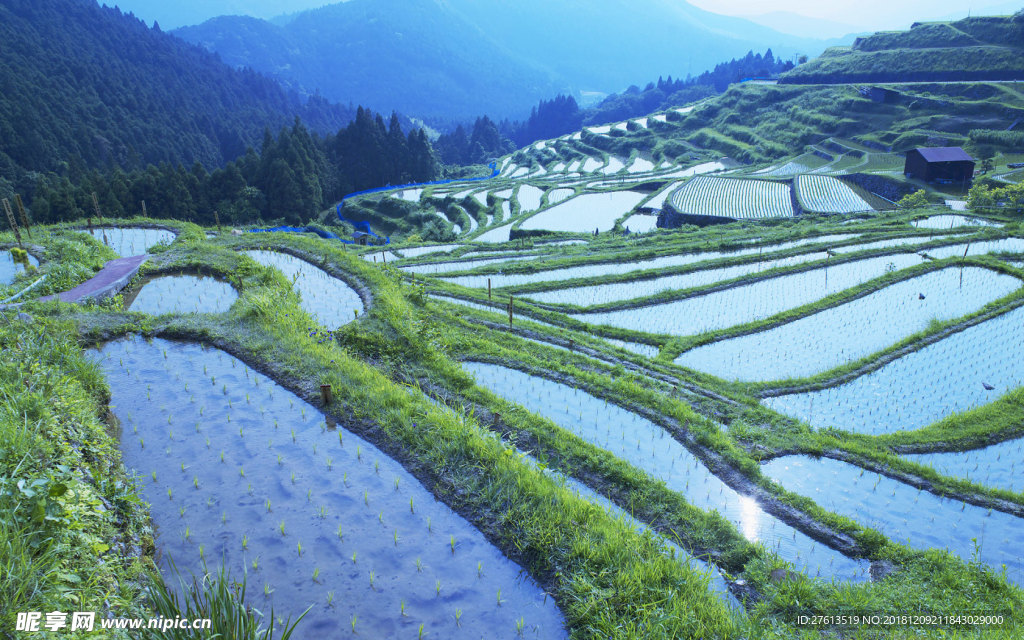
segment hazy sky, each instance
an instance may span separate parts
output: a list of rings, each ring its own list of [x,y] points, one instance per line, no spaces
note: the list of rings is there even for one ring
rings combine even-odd
[[[905,27],[917,20],[941,19],[949,17],[963,17],[971,10],[975,15],[990,13],[993,8],[1000,12],[1006,12],[1011,8],[1024,6],[1024,0],[1014,3],[1002,0],[748,0],[689,0],[690,4],[712,12],[730,15],[749,16],[781,11],[795,13],[809,17],[848,24],[868,29]]]
[[[851,25],[863,30],[907,28],[914,20],[930,20],[965,16],[970,9],[974,14],[1009,13],[1024,6],[1024,0],[884,0],[688,0],[692,4],[706,10],[727,15],[750,16],[776,12],[790,12],[813,18]],[[267,18],[321,6],[336,0],[101,0],[105,4],[115,4],[125,11],[130,11],[150,24],[156,19],[165,30],[202,22],[217,15],[238,14]]]

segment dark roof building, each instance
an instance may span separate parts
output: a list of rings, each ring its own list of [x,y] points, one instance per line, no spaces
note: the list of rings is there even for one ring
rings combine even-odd
[[[960,147],[933,147],[931,148],[917,148],[907,152],[904,172],[907,177],[918,179],[931,183],[951,184],[962,185],[964,189],[971,185],[975,166],[975,160]]]

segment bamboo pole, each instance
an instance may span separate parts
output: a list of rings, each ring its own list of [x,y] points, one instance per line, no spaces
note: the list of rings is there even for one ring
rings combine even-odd
[[[9,223],[13,231],[19,247],[23,248],[22,240],[19,228],[13,214],[9,200],[5,198],[1,201]]]
[[[30,238],[32,237],[29,219],[20,194],[15,194],[15,203],[19,211],[22,225],[26,230]]]

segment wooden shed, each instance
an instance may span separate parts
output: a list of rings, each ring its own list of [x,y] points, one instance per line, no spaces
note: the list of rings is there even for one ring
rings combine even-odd
[[[971,184],[975,167],[975,160],[960,147],[931,147],[913,149],[907,152],[904,173],[909,178],[919,179],[930,183],[951,184],[962,185],[965,189]]]

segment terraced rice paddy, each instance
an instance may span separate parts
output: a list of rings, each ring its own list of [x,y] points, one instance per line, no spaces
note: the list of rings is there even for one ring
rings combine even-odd
[[[238,298],[238,293],[230,284],[210,277],[187,275],[178,276],[161,276],[144,281],[137,290],[124,296],[124,307],[132,311],[156,315],[171,313],[225,313]]]
[[[638,157],[628,166],[627,172],[631,174],[652,172],[656,166],[652,162],[643,158]]]
[[[903,457],[916,463],[930,467],[942,475],[969,480],[984,486],[1020,493],[1024,491],[1024,440],[1015,439],[973,450],[958,452],[941,452],[918,454],[904,454]]]
[[[796,417],[816,427],[832,426],[856,433],[881,434],[924,427],[950,415],[992,402],[1003,394],[1024,384],[1024,361],[1018,356],[1024,348],[1024,308],[1017,309],[965,329],[899,358],[846,384],[820,391],[786,395],[765,399],[764,403],[773,409]]]
[[[596,171],[601,168],[604,164],[603,160],[597,159],[592,157],[588,157],[579,170],[585,173],[591,173]]]
[[[475,276],[459,276],[445,279],[455,284],[472,288],[482,288],[487,286],[487,277],[492,278],[492,287],[507,287],[580,278],[592,278],[610,275],[618,275],[639,271],[677,267],[700,262],[711,261],[729,257],[738,257],[773,253],[811,244],[824,244],[845,239],[855,238],[857,234],[838,234],[814,237],[772,245],[742,249],[727,252],[711,251],[676,254],[641,260],[607,262],[545,270],[527,274],[494,275],[485,277]],[[811,259],[815,256],[805,254],[805,258]]]
[[[436,245],[395,249],[400,252],[404,258],[414,258],[434,253],[447,253],[463,245],[457,244],[446,244],[442,245]]]
[[[855,561],[811,539],[762,510],[755,500],[738,493],[715,476],[688,450],[657,425],[623,409],[568,386],[496,365],[474,362],[463,363],[463,368],[474,376],[478,384],[511,401],[551,420],[560,427],[600,448],[607,450],[657,479],[664,480],[669,488],[682,494],[691,504],[706,510],[716,509],[736,526],[748,540],[761,542],[785,559],[812,576],[845,580],[867,580],[867,563]]]
[[[657,228],[657,216],[641,214],[634,214],[628,218],[622,223],[624,228],[634,233],[646,233],[652,231]]]
[[[478,530],[437,500],[417,479],[370,443],[339,426],[328,425],[316,409],[225,353],[188,344],[130,339],[107,344],[95,357],[109,380],[115,412],[123,424],[121,446],[126,466],[138,475],[142,498],[150,503],[164,569],[171,558],[182,571],[201,574],[203,558],[222,563],[236,575],[248,574],[248,604],[286,618],[312,606],[299,630],[300,638],[334,637],[343,629],[368,637],[415,637],[420,624],[423,637],[482,636],[517,637],[517,622],[529,637],[565,638],[564,621],[552,599],[489,542]]]
[[[572,313],[572,317],[593,325],[606,325],[657,334],[691,335],[763,319],[793,308],[801,306],[883,275],[894,268],[901,269],[920,263],[924,259],[914,254],[898,254],[839,264],[773,278],[667,303],[643,307],[596,313]]]
[[[334,329],[350,322],[364,312],[364,306],[360,297],[352,287],[311,264],[293,256],[279,252],[259,250],[251,250],[244,253],[262,265],[275,268],[282,272],[294,285],[301,297],[301,306],[317,322],[329,329]]]
[[[419,202],[423,192],[423,188],[417,188],[415,189],[407,189],[397,193],[396,195],[403,200],[410,202]]]
[[[525,260],[533,260],[537,257],[533,255],[528,255],[524,256],[508,256],[492,258],[482,258],[456,261],[403,266],[400,268],[411,273],[434,275],[447,272],[468,270],[487,265],[505,262],[513,262]]]
[[[814,212],[829,213],[850,213],[875,210],[874,208],[845,183],[838,179],[830,176],[814,175],[799,175],[796,180],[797,197],[804,209]]]
[[[725,170],[726,166],[720,162],[712,162],[702,163],[689,168],[658,176],[661,178],[686,178],[713,172]]]
[[[933,320],[946,321],[977,311],[986,304],[1011,293],[1022,285],[1018,279],[985,269],[969,267],[964,269],[947,268],[903,281],[852,301],[767,330],[698,347],[677,358],[675,363],[731,380],[762,381],[806,377],[867,356],[927,328]]]
[[[525,221],[520,228],[527,230],[541,230],[571,232],[589,232],[594,230],[607,231],[612,228],[616,220],[632,209],[644,198],[645,194],[628,191],[588,194],[578,196],[541,212]]]
[[[625,168],[625,164],[618,158],[613,156],[609,158],[607,165],[600,172],[607,175],[615,174]]]
[[[6,250],[0,250],[0,286],[9,284],[14,281],[17,275],[25,271],[26,264],[33,267],[37,267],[40,263],[35,257],[30,254],[27,255],[25,262],[20,262],[15,260],[12,253]]]
[[[575,189],[563,188],[555,189],[548,192],[547,196],[549,205],[557,204],[573,196],[575,192]]]
[[[534,467],[541,469],[548,475],[554,478],[579,497],[607,511],[614,517],[626,523],[630,528],[639,533],[649,533],[663,545],[667,555],[685,565],[706,575],[709,582],[709,589],[721,598],[731,608],[737,611],[742,611],[742,605],[729,590],[726,582],[717,567],[694,557],[678,545],[666,539],[610,500],[573,478],[541,466],[536,459],[524,452],[518,451],[519,458]]]
[[[659,352],[659,348],[651,345],[640,343],[631,342],[609,338],[604,338],[604,340],[616,346],[649,358],[656,358]]]
[[[793,211],[790,196],[790,188],[787,184],[760,180],[752,180],[698,176],[671,195],[670,204],[679,212],[692,215],[742,219],[752,219],[786,217],[793,217]]]
[[[950,214],[948,215],[937,215],[914,221],[913,226],[917,228],[940,229],[953,229],[963,227],[1001,227],[1004,225],[979,218],[960,215]]]
[[[169,244],[174,241],[176,234],[166,229],[148,228],[94,228],[89,233],[122,257],[136,256],[145,254],[149,248],[159,244]]]
[[[361,258],[366,261],[375,263],[377,262],[388,263],[397,261],[401,259],[398,255],[390,251],[371,251],[373,252],[362,254]]]
[[[773,259],[714,269],[707,269],[657,278],[562,289],[525,294],[530,299],[549,304],[564,304],[582,306],[591,306],[647,297],[666,291],[695,288],[772,269],[797,265],[807,261],[824,260],[828,255],[824,252],[815,252],[787,258]]]
[[[521,185],[516,196],[519,203],[521,212],[529,212],[539,209],[541,205],[541,199],[543,195],[543,190],[531,185]]]
[[[494,228],[487,231],[472,239],[474,242],[493,243],[500,243],[509,241],[510,237],[510,232],[512,227],[512,223],[510,223],[500,227]]]
[[[1000,572],[1005,565],[1008,579],[1018,585],[1024,584],[1024,527],[1021,519],[1002,512],[987,509],[934,495],[881,475],[866,472],[858,467],[828,458],[815,459],[804,456],[789,456],[773,460],[763,466],[763,472],[789,490],[811,498],[824,508],[852,519],[865,526],[877,529],[895,541],[902,542],[911,547],[946,549],[967,561],[976,554],[980,561]]]

